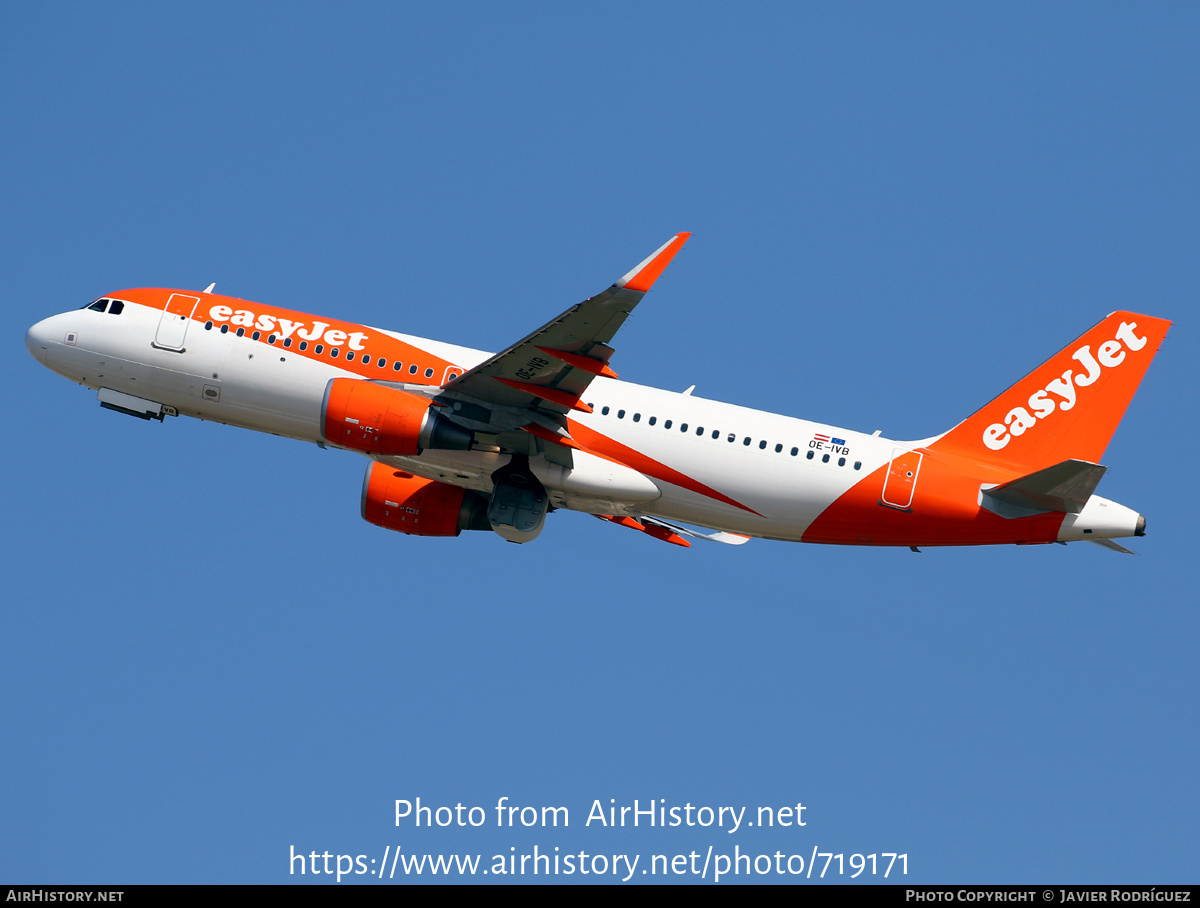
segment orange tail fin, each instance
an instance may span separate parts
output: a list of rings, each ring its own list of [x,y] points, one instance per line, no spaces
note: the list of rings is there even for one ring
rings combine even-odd
[[[1070,459],[1098,462],[1171,324],[1168,320],[1122,311],[1112,314],[929,446],[930,449],[1005,465],[1025,474]]]

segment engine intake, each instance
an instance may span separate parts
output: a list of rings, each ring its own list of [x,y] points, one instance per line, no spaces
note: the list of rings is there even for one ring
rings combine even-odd
[[[473,439],[473,433],[445,419],[432,410],[430,399],[365,380],[336,378],[329,381],[323,399],[321,413],[321,434],[329,443],[375,455],[414,455],[425,449],[469,450]]]
[[[410,535],[427,536],[458,536],[462,530],[491,530],[487,514],[488,500],[480,493],[414,475],[375,461],[368,469],[364,480],[361,509],[362,517],[372,524]]]

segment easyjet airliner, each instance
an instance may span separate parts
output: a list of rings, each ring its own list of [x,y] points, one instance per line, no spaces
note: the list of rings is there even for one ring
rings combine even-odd
[[[1130,312],[1113,313],[964,421],[936,437],[907,442],[624,382],[610,366],[615,333],[689,237],[681,232],[605,291],[578,304],[497,355],[212,293],[147,287],[120,291],[32,326],[25,342],[35,358],[53,371],[97,391],[101,406],[144,419],[186,415],[360,452],[370,459],[362,489],[362,516],[374,524],[411,535],[455,536],[464,530],[492,530],[507,540],[524,543],[539,535],[549,510],[577,509],[684,547],[694,538],[739,545],[752,537],[832,544],[910,546],[1091,541],[1128,552],[1113,539],[1144,534],[1145,520],[1137,512],[1093,493],[1106,469],[1098,462],[1171,322]]]

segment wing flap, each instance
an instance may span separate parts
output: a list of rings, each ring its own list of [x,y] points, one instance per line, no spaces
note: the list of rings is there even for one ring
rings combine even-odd
[[[660,540],[684,547],[691,547],[686,537],[731,545],[741,545],[749,541],[750,537],[728,532],[707,533],[668,522],[656,517],[640,515],[636,517],[624,516],[594,515],[600,518],[628,528],[637,530]]]
[[[640,520],[626,516],[594,515],[601,519],[641,532],[665,542],[683,547],[690,547],[691,543],[675,532],[663,525],[646,520]]]
[[[671,523],[656,517],[641,517],[642,522],[648,525],[656,525],[673,532],[694,538],[712,542],[717,542],[729,545],[742,545],[750,541],[751,537],[735,533],[725,532],[706,533],[695,529],[681,526],[677,524]]]

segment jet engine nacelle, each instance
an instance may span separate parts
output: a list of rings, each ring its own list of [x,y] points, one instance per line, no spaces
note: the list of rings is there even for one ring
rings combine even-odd
[[[425,449],[469,450],[473,439],[470,431],[448,421],[432,410],[430,399],[369,381],[336,377],[327,384],[321,408],[321,432],[328,443],[377,455],[414,455]]]
[[[457,536],[463,530],[490,530],[491,526],[487,516],[488,500],[480,493],[414,475],[375,461],[368,469],[364,480],[361,509],[363,518],[372,524],[410,535],[429,536]]]

